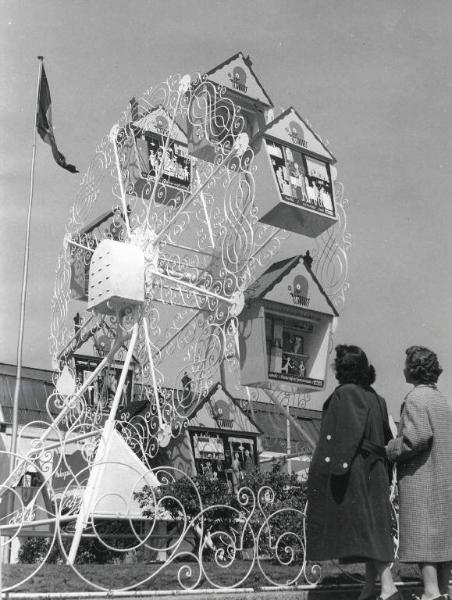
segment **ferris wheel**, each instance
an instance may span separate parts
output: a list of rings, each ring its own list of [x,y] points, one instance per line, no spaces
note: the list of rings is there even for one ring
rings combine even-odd
[[[204,76],[174,76],[134,99],[97,148],[94,159],[84,175],[67,224],[62,253],[59,257],[52,306],[50,343],[55,372],[55,389],[49,398],[47,408],[51,421],[25,460],[19,461],[3,487],[12,487],[29,463],[37,463],[49,445],[60,449],[59,458],[46,470],[40,466],[42,483],[52,489],[52,478],[65,459],[64,454],[68,439],[78,444],[86,461],[87,480],[82,483],[76,473],[73,479],[83,491],[76,500],[67,493],[53,519],[77,519],[68,562],[73,565],[82,533],[91,513],[102,476],[98,474],[110,458],[111,445],[125,441],[151,473],[153,458],[179,436],[205,396],[222,375],[225,363],[239,376],[239,317],[244,307],[246,291],[275,259],[288,235],[286,229],[261,219],[256,192],[255,125],[225,88]],[[334,284],[342,302],[346,276],[330,265],[339,257],[337,236],[325,234],[316,240],[319,268],[334,274]],[[139,481],[147,481],[137,466],[138,477],[128,493],[130,498]],[[131,412],[131,405],[145,407],[138,415]],[[272,142],[271,157],[281,151]],[[22,527],[28,518],[18,515]]]
[[[127,372],[132,363],[139,393],[149,395],[150,408],[146,416],[146,454],[151,457],[181,431],[193,409],[213,384],[223,361],[237,359],[237,317],[243,308],[244,292],[259,270],[275,253],[285,232],[259,222],[254,192],[253,152],[240,108],[216,86],[201,77],[193,81],[185,77],[174,77],[131,103],[131,107],[113,127],[97,150],[96,159],[84,177],[66,234],[64,251],[60,259],[54,297],[51,342],[54,360],[60,371],[71,364],[72,354],[91,338],[92,347],[102,359],[95,371],[85,382],[78,381],[78,394],[81,399],[96,377],[110,362],[123,361],[123,377],[117,384],[115,415],[121,400]],[[190,138],[202,138],[211,155],[205,160],[191,156]],[[71,299],[75,296],[87,303],[87,309]],[[70,323],[74,312],[76,316],[73,332]],[[88,222],[93,212],[98,218]]]

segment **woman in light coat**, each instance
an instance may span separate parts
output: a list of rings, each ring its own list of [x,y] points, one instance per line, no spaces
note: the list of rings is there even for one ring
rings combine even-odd
[[[442,371],[435,353],[421,346],[412,346],[406,350],[406,360],[404,374],[407,382],[414,385],[413,390],[408,393],[403,404],[397,439],[390,440],[386,447],[388,458],[398,463],[398,470],[400,505],[400,544],[399,555],[402,562],[419,563],[424,582],[423,600],[437,600],[448,597],[448,583],[452,565],[452,407],[435,385]]]

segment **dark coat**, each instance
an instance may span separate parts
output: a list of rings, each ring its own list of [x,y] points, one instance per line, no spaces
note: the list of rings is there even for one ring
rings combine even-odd
[[[358,562],[372,559],[387,562],[393,559],[393,550],[388,467],[386,460],[373,452],[363,451],[362,444],[365,438],[382,450],[391,437],[385,401],[372,390],[353,384],[347,384],[338,387],[324,404],[319,443],[316,448],[309,471],[307,519],[307,560],[341,559]]]
[[[400,545],[399,552],[400,560],[407,562],[441,562],[452,561],[452,406],[434,386],[418,385],[407,395],[403,408],[397,438],[389,442],[387,449],[389,457],[398,463],[400,514]]]

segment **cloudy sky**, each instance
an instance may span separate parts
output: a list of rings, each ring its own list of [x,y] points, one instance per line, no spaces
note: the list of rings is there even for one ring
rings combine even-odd
[[[205,72],[240,50],[251,56],[254,70],[277,107],[294,106],[322,137],[328,139],[349,201],[348,220],[354,243],[349,253],[350,287],[335,342],[361,344],[377,368],[377,389],[386,397],[395,415],[408,388],[401,375],[405,347],[419,343],[436,349],[445,370],[439,384],[445,393],[452,394],[452,285],[450,276],[452,211],[452,77],[452,3],[448,0],[258,0],[162,0],[0,0],[0,114],[1,126],[0,169],[2,253],[0,259],[0,362],[15,363],[19,318],[21,278],[30,177],[38,66],[37,55],[43,55],[52,95],[55,132],[60,149],[83,173],[93,156],[96,145],[109,130],[131,98],[175,73]],[[48,147],[39,138],[37,144],[24,353],[24,365],[50,369],[48,337],[56,258],[62,246],[64,230],[80,179],[55,165]],[[326,395],[318,394],[311,405],[319,406]]]

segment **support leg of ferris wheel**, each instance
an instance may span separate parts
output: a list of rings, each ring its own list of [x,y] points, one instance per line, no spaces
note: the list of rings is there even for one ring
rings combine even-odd
[[[138,322],[136,319],[133,327],[126,358],[124,362],[116,391],[110,410],[108,418],[104,426],[99,444],[94,461],[91,467],[89,478],[85,489],[83,493],[82,500],[78,516],[76,521],[75,530],[67,560],[67,564],[72,565],[74,564],[83,531],[87,524],[89,517],[92,512],[98,486],[106,464],[102,462],[108,454],[108,451],[111,445],[112,436],[115,426],[115,420],[125,382],[138,335]]]
[[[0,490],[0,498],[11,485],[16,485],[15,481],[22,468],[24,463],[35,460],[41,453],[47,451],[47,446],[42,446],[48,437],[73,408],[73,404],[70,400],[76,397],[82,397],[84,393],[102,370],[115,354],[120,346],[123,342],[123,338],[118,338],[108,353],[102,360],[76,393],[67,397],[63,408],[53,421],[44,431],[38,440],[38,444],[34,447],[23,457],[18,461],[6,480],[4,481]],[[56,444],[51,444],[52,449]]]

